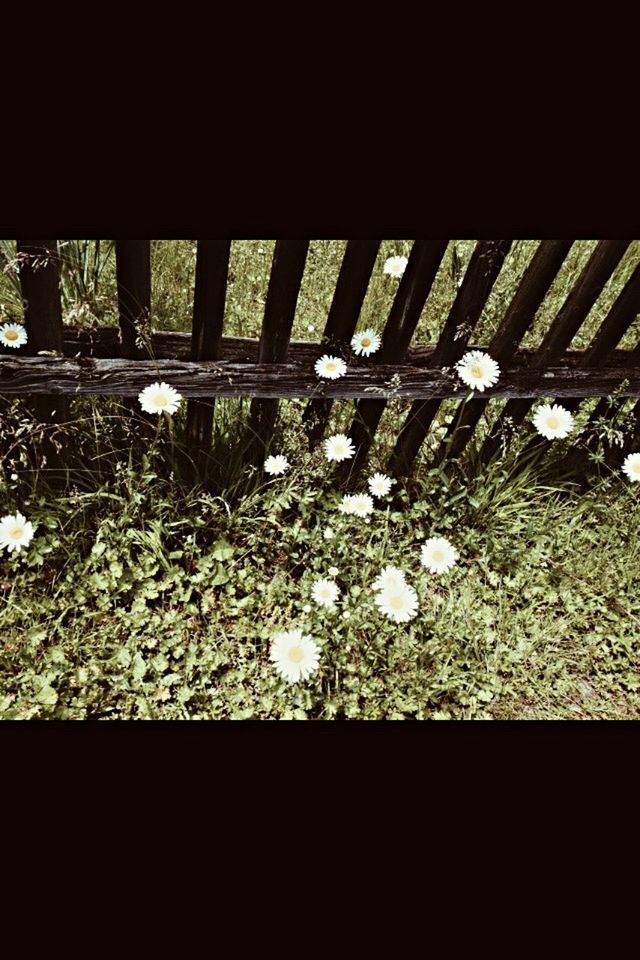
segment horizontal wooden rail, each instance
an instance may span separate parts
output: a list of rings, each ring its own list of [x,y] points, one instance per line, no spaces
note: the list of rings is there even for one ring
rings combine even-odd
[[[373,397],[408,399],[464,398],[467,390],[453,372],[408,365],[351,366],[345,376],[335,381],[319,381],[311,366],[288,363],[253,364],[224,361],[150,361],[119,359],[72,359],[45,357],[6,357],[0,357],[0,394],[79,394],[135,396],[145,387],[159,380],[169,383],[187,398],[223,397],[306,398],[324,397],[350,399]],[[595,368],[560,365],[541,370],[528,367],[511,367],[503,372],[497,385],[483,394],[483,398],[587,397],[609,395],[627,381],[619,396],[640,396],[640,365]]]
[[[67,326],[64,331],[63,355],[70,358],[80,355],[100,359],[117,359],[121,357],[117,328],[105,327],[92,331],[75,329]],[[153,334],[151,338],[154,357],[159,360],[190,360],[192,356],[191,349],[191,334],[178,332],[166,331]],[[258,363],[258,342],[255,338],[222,336],[220,350],[220,360],[243,363]],[[309,341],[290,341],[288,360],[297,363],[313,363],[327,351],[324,345]],[[426,344],[409,348],[405,361],[411,366],[425,366],[431,364],[435,350],[435,344]],[[520,348],[510,360],[510,366],[518,366],[529,363],[536,352],[536,348]],[[607,354],[605,364],[616,367],[625,366],[625,360],[632,352],[628,350],[614,350]],[[588,350],[566,351],[563,361],[568,366],[578,366],[585,362]],[[471,344],[466,349],[490,352],[486,346]],[[15,353],[0,353],[0,359],[5,356],[15,358]],[[354,355],[350,362],[362,364],[362,360]]]

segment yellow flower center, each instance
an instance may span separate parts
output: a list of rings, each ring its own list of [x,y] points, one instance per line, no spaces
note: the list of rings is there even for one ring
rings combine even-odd
[[[9,535],[12,540],[18,540],[22,538],[23,532],[23,528],[19,526],[12,528]]]
[[[162,407],[166,407],[168,403],[168,398],[163,394],[157,394],[155,399],[156,405]]]
[[[440,562],[444,560],[444,555],[442,550],[438,549],[437,549],[433,552],[432,557],[433,561],[438,562]]]
[[[7,340],[14,341],[18,339],[18,334],[16,331],[12,330],[8,330],[5,332],[5,336]]]
[[[632,464],[632,471],[635,473],[640,474],[640,461],[637,461]]]
[[[547,424],[549,429],[556,430],[559,426],[559,419],[555,416],[550,416]]]
[[[288,659],[293,663],[299,663],[303,660],[304,654],[303,648],[299,646],[291,647],[288,653]]]
[[[361,341],[361,346],[365,348],[367,348],[372,345],[371,344],[371,340],[367,337],[363,337]]]
[[[335,362],[331,361],[326,364],[326,370],[330,372],[334,372],[336,370],[336,366]]]
[[[395,610],[401,610],[403,606],[403,598],[399,594],[390,598],[390,606]]]
[[[483,371],[482,367],[478,364],[471,367],[471,375],[480,380],[483,376]]]

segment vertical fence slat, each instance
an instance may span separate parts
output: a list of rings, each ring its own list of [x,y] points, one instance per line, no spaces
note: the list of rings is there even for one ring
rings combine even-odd
[[[532,322],[548,290],[553,282],[573,243],[571,240],[546,240],[541,242],[533,257],[499,326],[487,349],[488,354],[501,366],[506,365],[513,357],[521,341]],[[441,463],[444,458],[458,456],[469,441],[489,401],[485,399],[475,398],[466,404],[460,417],[455,419],[434,458],[435,465]],[[455,426],[455,434],[452,439],[451,434]]]
[[[231,242],[227,240],[198,240],[197,247],[191,354],[191,360],[217,360],[220,356]],[[187,405],[187,442],[190,456],[194,464],[196,475],[204,478],[206,474],[207,457],[211,444],[215,399],[206,401],[190,400]]]
[[[587,316],[629,246],[629,240],[604,240],[599,242],[577,281],[530,362],[532,368],[541,369],[560,359]],[[535,401],[526,399],[516,399],[508,401],[484,442],[480,456],[482,462],[486,462],[497,452],[507,417],[512,426],[521,425]]]
[[[17,240],[17,246],[20,283],[24,302],[25,324],[29,336],[24,355],[35,356],[41,351],[51,351],[62,352],[63,340],[62,309],[60,287],[60,262],[58,252],[57,240]],[[67,402],[64,397],[33,397],[33,408],[36,418],[42,422],[63,422],[67,415]],[[54,448],[47,444],[46,455],[52,466],[57,459]]]
[[[122,344],[122,357],[129,359],[144,359],[151,355],[146,345],[136,345],[140,337],[146,333],[151,313],[151,275],[150,240],[116,240],[116,274],[118,294],[118,305]]]
[[[286,358],[310,240],[291,240],[277,240],[273,261],[258,352],[258,363],[282,363]],[[248,432],[249,438],[245,452],[245,463],[257,465],[263,458],[274,430],[279,403],[277,399],[254,399],[251,404]]]
[[[381,348],[375,356],[375,363],[383,364],[400,363],[405,359],[414,333],[447,247],[447,240],[415,240],[407,265],[383,331]],[[337,469],[337,478],[355,480],[362,468],[387,403],[385,399],[364,399],[356,401],[356,410],[348,435],[352,440],[356,449],[355,456]]]
[[[451,310],[440,336],[431,363],[433,367],[451,366],[461,358],[474,328],[477,323],[511,245],[511,240],[490,240],[478,242]],[[389,464],[389,471],[396,476],[408,474],[423,443],[441,403],[438,399],[414,402],[401,431]]]
[[[350,240],[347,244],[322,340],[329,352],[333,350],[341,351],[347,348],[356,329],[380,245],[380,241],[364,240]],[[308,439],[310,448],[315,447],[322,437],[334,402],[328,398],[320,398],[309,401],[304,411],[302,420]]]

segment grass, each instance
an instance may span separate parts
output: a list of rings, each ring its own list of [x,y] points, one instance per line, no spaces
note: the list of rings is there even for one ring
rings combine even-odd
[[[339,514],[330,471],[319,450],[311,454],[301,440],[302,401],[282,402],[273,451],[285,453],[294,466],[290,474],[268,482],[240,465],[248,401],[217,402],[213,455],[217,468],[214,490],[187,486],[178,473],[185,411],[140,442],[137,428],[114,400],[81,398],[71,401],[71,423],[48,429],[32,421],[26,403],[5,403],[0,421],[0,488],[6,513],[20,508],[38,527],[28,551],[0,557],[0,716],[7,718],[152,718],[571,719],[640,717],[639,492],[602,464],[593,478],[563,476],[560,464],[570,441],[563,441],[544,462],[522,454],[531,432],[526,427],[481,471],[472,444],[456,464],[432,470],[428,454],[446,415],[456,415],[456,402],[445,403],[420,456],[410,491],[399,484],[396,495],[377,507],[370,524]],[[274,242],[242,241],[233,244],[225,326],[228,333],[255,337],[259,333]],[[189,330],[195,265],[193,241],[154,241],[154,325],[164,329]],[[108,248],[96,267],[95,248],[70,248],[65,314],[70,323],[116,323],[114,261]],[[344,241],[313,241],[310,250],[294,326],[295,339],[316,339],[322,331],[345,245]],[[277,678],[267,659],[271,635],[296,624],[305,628],[322,647],[321,672],[304,685],[289,687]],[[388,562],[402,567],[420,596],[420,617],[406,625],[392,626],[375,609],[369,584]],[[451,243],[413,342],[434,342],[474,244],[468,240]],[[517,241],[482,316],[477,342],[487,343],[535,248],[533,241]],[[526,344],[537,344],[593,248],[593,240],[576,243],[536,320]],[[385,256],[409,252],[410,242],[384,243],[364,305],[362,324],[381,329],[397,286],[381,273]],[[433,533],[448,536],[460,550],[460,563],[445,577],[430,576],[419,564],[419,543]],[[573,342],[586,346],[640,254],[636,241]],[[370,458],[371,471],[383,468],[409,404],[392,400],[385,411]],[[62,487],[50,483],[46,465],[34,455],[45,431],[54,436],[66,456],[70,474]],[[332,566],[339,568],[340,603],[335,614],[320,610],[310,600],[311,585]],[[6,316],[20,318],[19,297],[6,274],[0,281],[0,303]],[[328,433],[347,428],[353,415],[353,404],[336,402]],[[492,401],[479,438],[502,406]],[[636,346],[636,324],[623,345]]]

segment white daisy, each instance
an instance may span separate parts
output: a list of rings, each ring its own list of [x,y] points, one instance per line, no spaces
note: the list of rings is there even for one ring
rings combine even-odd
[[[328,570],[329,575],[332,577],[338,576],[339,573],[339,569],[334,566],[330,566]]]
[[[381,473],[375,473],[368,481],[369,490],[374,497],[381,498],[390,494],[391,486],[397,481]]]
[[[402,277],[405,271],[408,261],[407,257],[403,256],[393,256],[386,260],[383,269],[384,273],[396,278]]]
[[[309,332],[313,332],[315,331],[315,327],[313,324],[309,324],[307,327],[307,331]]]
[[[0,326],[0,342],[5,346],[13,348],[18,348],[27,343],[28,337],[27,332],[24,326],[14,323],[7,323]]]
[[[627,456],[623,464],[622,468],[631,481],[640,481],[640,453],[634,453]]]
[[[344,495],[340,503],[338,508],[341,513],[349,515],[353,514],[353,495]]]
[[[277,455],[275,456],[269,456],[264,463],[264,469],[266,473],[275,476],[283,474],[289,468],[289,463],[286,457],[282,455]]]
[[[327,379],[334,380],[346,375],[347,367],[342,359],[328,355],[325,355],[315,362],[315,371],[318,376]]]
[[[0,548],[5,547],[10,551],[17,551],[24,547],[27,547],[34,535],[34,526],[21,514],[17,512],[13,515],[8,515],[0,519]]]
[[[458,375],[462,381],[474,390],[484,391],[486,387],[493,386],[499,378],[500,372],[499,365],[490,356],[479,351],[468,351],[456,365]]]
[[[334,538],[335,534],[332,528],[328,527],[324,529],[323,534],[323,538],[327,540],[330,540]]]
[[[375,598],[375,602],[381,612],[396,623],[406,622],[416,616],[418,609],[418,597],[416,591],[405,582],[396,586],[389,586],[378,593]]]
[[[574,422],[572,414],[560,405],[550,405],[546,404],[539,407],[535,413],[533,420],[534,425],[539,433],[547,439],[562,439],[568,436],[573,428]]]
[[[319,579],[313,586],[311,595],[313,600],[320,606],[328,608],[333,608],[340,592],[338,587],[334,581],[325,579]]]
[[[393,565],[387,565],[373,582],[372,587],[374,591],[379,591],[387,589],[395,589],[405,584],[405,575],[403,571]]]
[[[351,341],[351,345],[354,352],[358,355],[368,356],[378,350],[381,345],[381,339],[379,335],[372,330],[368,329],[354,335]]]
[[[303,636],[302,631],[298,629],[290,631],[282,632],[274,636],[270,651],[270,658],[280,676],[292,683],[306,679],[318,669],[318,662],[320,649],[310,636]]]
[[[174,388],[163,382],[161,383],[156,382],[146,388],[140,393],[138,398],[142,408],[145,412],[153,414],[159,414],[165,412],[171,414],[176,413],[183,398]]]
[[[350,611],[346,610],[342,612],[342,618],[345,619],[345,620],[350,618],[352,616],[351,615]]]
[[[434,537],[427,540],[421,547],[421,563],[425,567],[432,573],[444,573],[451,569],[457,561],[458,553],[456,549],[446,538],[440,537]]]
[[[372,513],[374,509],[374,505],[372,497],[367,494],[357,494],[352,496],[351,501],[351,508],[350,512],[354,515],[363,518]]]
[[[353,457],[355,453],[355,448],[351,439],[343,434],[338,434],[330,437],[324,441],[324,447],[326,459],[330,461],[340,462]]]

